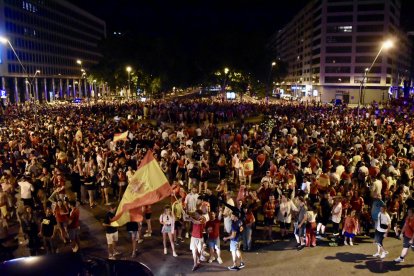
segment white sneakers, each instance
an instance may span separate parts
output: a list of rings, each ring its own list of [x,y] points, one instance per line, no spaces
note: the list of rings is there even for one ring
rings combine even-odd
[[[151,232],[149,232],[143,235],[145,237],[151,237],[152,233],[151,235]]]
[[[397,257],[399,258],[394,259],[394,262],[400,263],[404,262],[404,258],[403,260],[401,257]]]
[[[350,241],[349,245],[352,246],[354,245],[352,241]]]
[[[210,257],[208,261],[210,263],[212,263],[215,259],[216,261],[215,257]]]
[[[173,257],[178,257],[178,256],[174,250],[173,255]]]
[[[387,251],[385,251],[381,254],[377,253],[373,254],[373,257],[380,257],[382,259],[386,257],[386,255],[390,252]]]
[[[217,258],[217,262],[220,264],[224,263],[223,262],[221,258]]]
[[[344,245],[349,245],[347,241],[345,239],[344,241]]]
[[[167,249],[168,248],[164,248],[164,255],[167,255],[168,254]]]

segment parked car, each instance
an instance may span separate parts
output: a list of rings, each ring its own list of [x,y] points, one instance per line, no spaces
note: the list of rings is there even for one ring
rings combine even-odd
[[[129,275],[153,276],[152,272],[148,267],[141,263],[133,261],[121,260],[109,260],[78,253],[67,253],[63,254],[48,255],[29,257],[19,258],[7,261],[0,264],[0,275],[15,276],[55,275],[66,276],[90,276],[92,275],[107,276],[118,275],[116,276]]]

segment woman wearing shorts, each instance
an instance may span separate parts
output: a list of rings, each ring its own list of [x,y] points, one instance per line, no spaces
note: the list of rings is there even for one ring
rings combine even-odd
[[[384,249],[383,242],[384,238],[387,237],[389,231],[391,226],[391,219],[389,215],[386,211],[386,206],[382,205],[379,213],[378,214],[378,218],[376,226],[375,235],[375,242],[377,245],[377,252],[372,256],[376,257],[385,258],[388,253],[389,252]]]
[[[164,253],[166,256],[168,252],[167,247],[167,234],[169,239],[174,257],[178,256],[175,251],[174,241],[173,234],[174,236],[174,231],[175,219],[171,211],[171,207],[169,205],[165,206],[164,211],[160,216],[160,223],[162,226],[161,233],[162,231],[164,249]]]
[[[59,199],[55,207],[54,212],[55,217],[57,222],[56,229],[59,233],[61,238],[64,243],[67,243],[69,239],[68,236],[66,229],[67,228],[68,216],[69,212],[68,209],[61,199]]]
[[[298,211],[296,207],[286,196],[287,195],[282,195],[281,198],[281,202],[277,217],[278,220],[280,225],[281,238],[283,239],[284,237],[288,235],[289,229],[291,228],[292,212],[293,211]]]

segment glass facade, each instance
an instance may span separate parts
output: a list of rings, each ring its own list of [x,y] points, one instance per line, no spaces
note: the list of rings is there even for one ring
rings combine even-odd
[[[0,0],[0,13],[3,19],[0,23],[0,35],[7,38],[15,51],[8,45],[0,45],[1,62],[0,67],[0,77],[17,77],[20,90],[24,90],[25,78],[32,76],[39,70],[41,79],[46,82],[46,89],[50,90],[54,87],[58,87],[59,83],[49,83],[54,79],[77,79],[81,77],[80,65],[75,61],[81,59],[84,68],[96,64],[101,56],[98,50],[98,44],[106,35],[106,27],[105,22],[66,1],[58,0]],[[16,53],[26,70],[25,72],[18,60]],[[7,81],[1,85],[7,86]]]

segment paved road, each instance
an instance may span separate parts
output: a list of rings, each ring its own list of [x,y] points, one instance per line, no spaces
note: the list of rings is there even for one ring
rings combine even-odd
[[[159,223],[155,223],[153,237],[146,239],[139,246],[139,253],[135,259],[130,259],[130,244],[125,228],[120,228],[120,234],[119,249],[122,253],[118,259],[137,260],[149,266],[156,275],[175,275],[202,274],[229,275],[229,273],[236,273],[240,275],[336,275],[365,275],[381,273],[386,273],[390,275],[414,275],[414,251],[410,251],[405,263],[396,265],[392,260],[399,255],[401,248],[401,241],[391,238],[385,239],[385,245],[390,253],[384,260],[372,257],[376,247],[372,243],[372,239],[363,238],[353,247],[346,246],[330,247],[327,241],[320,242],[319,246],[298,251],[294,248],[296,241],[278,241],[274,243],[258,242],[254,251],[245,253],[244,255],[246,267],[238,272],[229,272],[226,267],[231,265],[231,258],[228,246],[222,244],[224,264],[220,265],[216,262],[212,264],[204,263],[202,267],[194,273],[191,272],[192,264],[192,258],[189,249],[188,240],[184,243],[179,245],[177,251],[179,257],[175,258],[170,255],[162,255],[162,241],[159,231]],[[105,234],[100,220],[104,217],[105,208],[99,206],[92,210],[81,207],[82,232],[81,237],[83,252],[104,258],[107,257]],[[25,246],[21,245],[15,252],[16,257],[28,254]],[[154,214],[158,214],[164,203],[159,203],[154,208]],[[70,251],[70,247],[61,248],[61,252]]]

